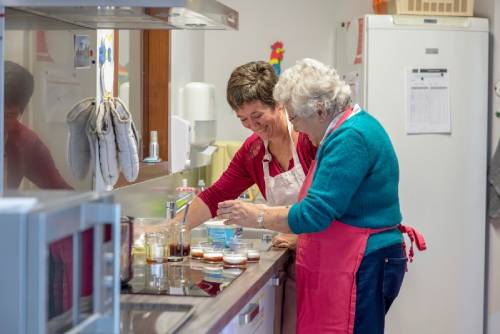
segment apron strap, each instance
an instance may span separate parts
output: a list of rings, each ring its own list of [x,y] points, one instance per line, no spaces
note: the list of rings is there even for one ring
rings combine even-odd
[[[400,224],[401,225],[384,228],[376,229],[370,229],[370,235],[375,234],[393,229],[398,228],[402,234],[407,234],[410,240],[410,244],[409,253],[407,250],[405,240],[402,244],[405,257],[412,263],[415,254],[414,251],[414,244],[416,244],[418,250],[423,251],[427,249],[427,248],[424,236],[418,231],[412,227]],[[408,271],[408,265],[405,270]]]
[[[291,123],[287,117],[287,124],[288,132],[290,140],[290,147],[292,152],[292,156],[294,164],[294,167],[297,167],[303,170],[299,159],[297,150],[296,145],[293,140],[291,133],[293,127]],[[267,139],[263,140],[264,144],[265,152],[263,159],[263,167],[265,179],[270,177],[269,167],[271,159],[272,161],[272,156],[268,149],[269,143]],[[303,174],[305,178],[305,173],[303,173]]]
[[[403,240],[403,248],[405,256],[411,264],[413,262],[414,252],[414,243],[416,243],[417,248],[419,251],[423,251],[427,249],[425,239],[422,234],[412,227],[403,225],[402,224],[397,227],[403,234],[407,234],[410,239],[410,244],[409,253],[407,254],[406,244]],[[408,267],[406,269],[408,272]]]
[[[263,169],[265,180],[269,178],[270,176],[269,167],[272,157],[269,151],[268,150],[268,141],[267,139],[263,141],[264,143],[265,152],[262,163],[263,165]]]

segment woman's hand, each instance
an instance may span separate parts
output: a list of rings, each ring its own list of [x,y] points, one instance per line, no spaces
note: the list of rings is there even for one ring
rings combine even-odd
[[[226,219],[226,224],[235,224],[239,225],[243,227],[258,227],[257,221],[257,217],[259,213],[263,208],[259,205],[249,203],[238,200],[230,200],[219,203],[217,213],[217,219]]]
[[[296,247],[297,239],[297,235],[293,234],[286,234],[280,233],[273,238],[272,243],[274,247],[285,248],[292,249],[293,251]]]

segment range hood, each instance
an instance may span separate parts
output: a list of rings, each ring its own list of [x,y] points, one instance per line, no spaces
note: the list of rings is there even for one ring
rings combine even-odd
[[[25,13],[27,26],[33,15],[70,24],[84,28],[97,29],[182,29],[205,30],[237,30],[239,22],[238,12],[214,0],[84,0],[0,0],[0,4],[6,7],[6,18],[15,17],[15,26],[23,25],[22,18]]]

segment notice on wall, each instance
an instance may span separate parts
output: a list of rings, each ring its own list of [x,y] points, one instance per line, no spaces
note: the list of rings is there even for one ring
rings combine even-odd
[[[451,118],[449,88],[449,74],[447,69],[412,68],[407,71],[407,101],[406,124],[406,130],[408,134],[441,133],[451,133]]]

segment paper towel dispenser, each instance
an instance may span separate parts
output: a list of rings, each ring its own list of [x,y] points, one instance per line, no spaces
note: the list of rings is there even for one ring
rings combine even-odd
[[[72,24],[80,27],[94,29],[185,29],[204,30],[238,30],[239,20],[238,12],[214,0],[142,0],[138,1],[128,0],[88,0],[84,1],[78,0],[3,0],[1,5],[7,7],[6,16],[11,18],[7,25],[6,29],[20,29],[33,27],[33,15],[46,19]]]
[[[215,88],[212,84],[201,82],[192,82],[185,85],[179,92],[180,109],[178,115],[171,116],[171,134],[170,143],[171,147],[170,151],[171,172],[174,173],[189,168],[193,168],[207,165],[211,163],[211,158],[216,148],[211,145],[215,140],[216,132],[215,99]]]

